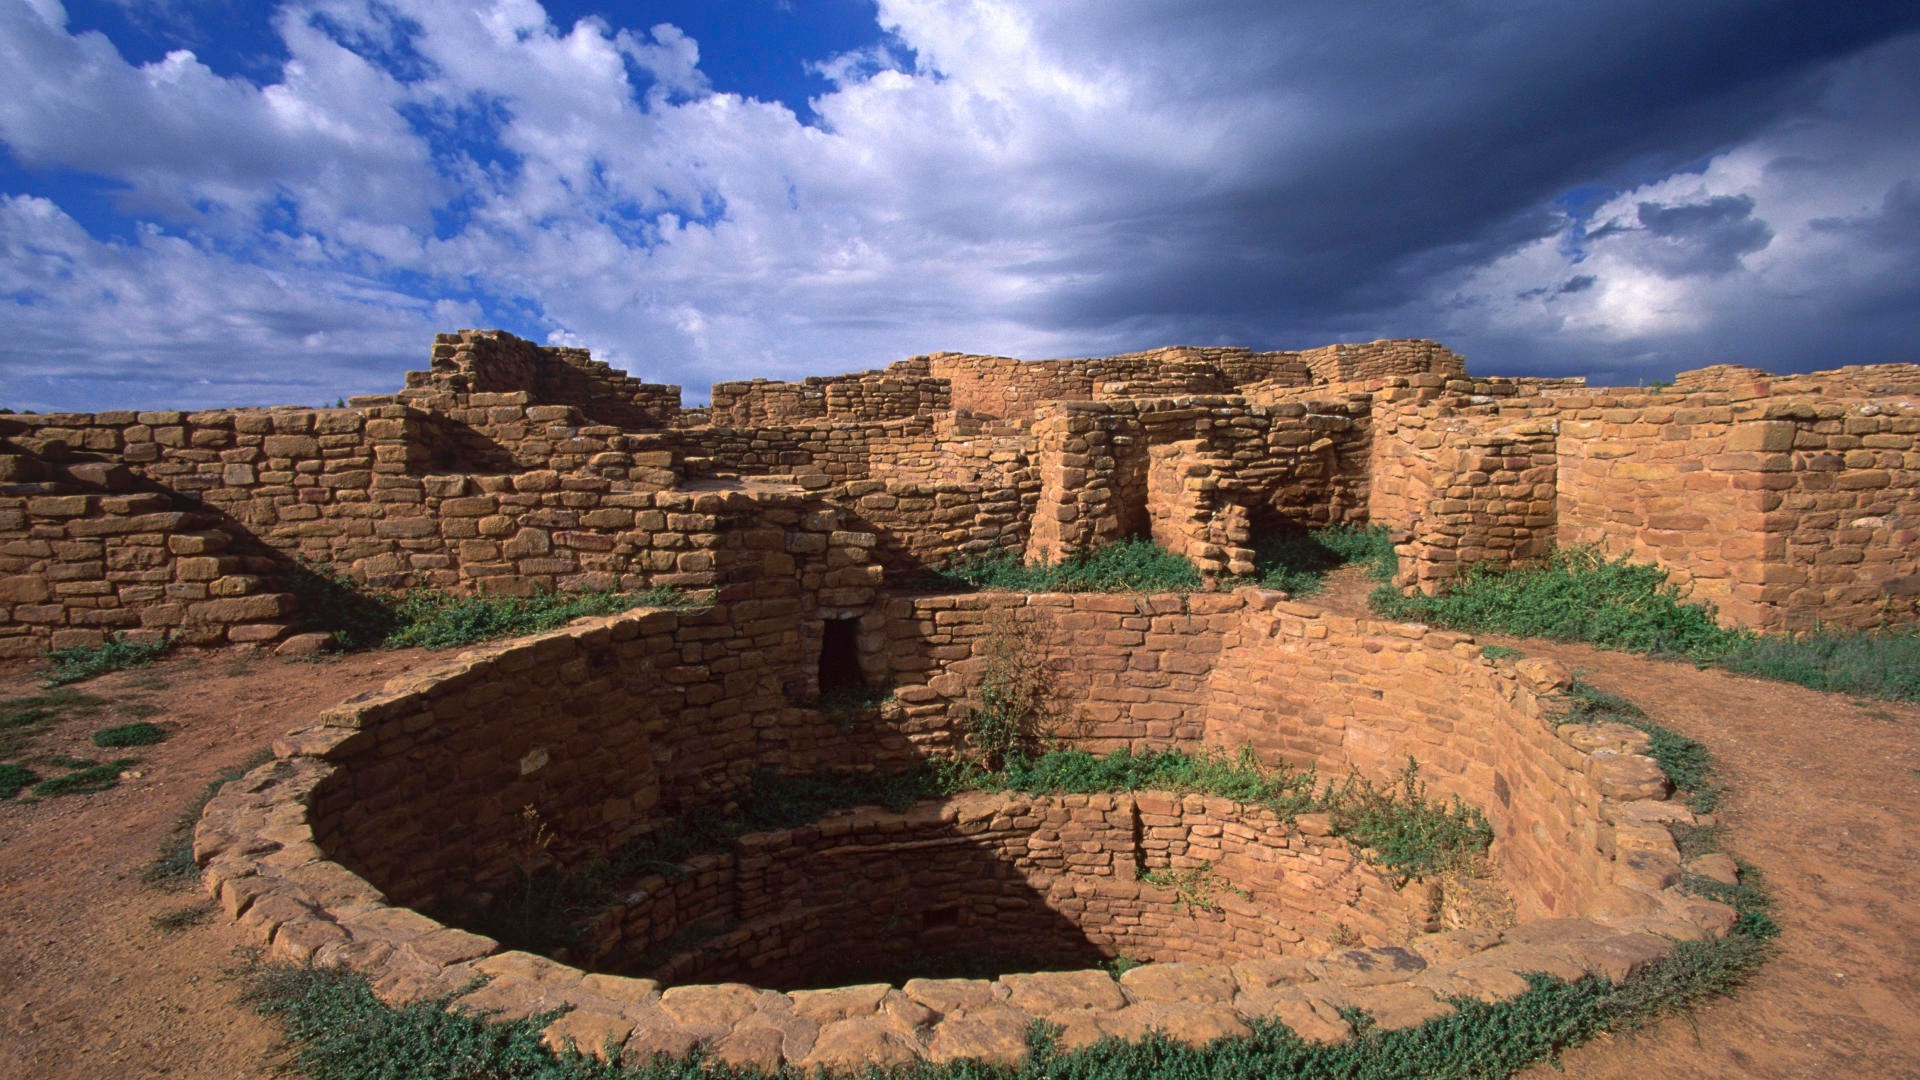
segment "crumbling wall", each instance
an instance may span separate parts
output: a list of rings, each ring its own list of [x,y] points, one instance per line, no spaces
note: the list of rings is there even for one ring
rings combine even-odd
[[[810,377],[798,383],[760,379],[713,384],[709,421],[741,428],[789,424],[810,420],[863,421],[897,420],[951,410],[951,387],[946,379],[929,374],[924,359],[899,363],[885,370],[828,377]]]
[[[573,406],[592,423],[632,430],[667,428],[680,410],[681,395],[679,386],[646,383],[593,358],[587,349],[539,346],[498,330],[463,330],[436,336],[429,371],[407,373],[406,388],[462,395],[524,392],[529,395],[526,404]]]

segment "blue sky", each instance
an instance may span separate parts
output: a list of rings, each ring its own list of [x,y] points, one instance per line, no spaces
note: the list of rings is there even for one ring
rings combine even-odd
[[[1920,356],[1920,11],[1909,4],[1814,5],[1746,0],[1297,4],[1147,0],[751,0],[611,5],[513,0],[463,4],[414,0],[0,0],[0,404],[21,410],[294,403],[393,390],[440,330],[495,325],[537,340],[581,345],[644,378],[683,383],[696,401],[713,380],[850,371],[941,348],[1040,357],[1094,355],[1178,343],[1295,347],[1390,336],[1438,337],[1486,373],[1576,374],[1630,384],[1729,359],[1787,371]]]

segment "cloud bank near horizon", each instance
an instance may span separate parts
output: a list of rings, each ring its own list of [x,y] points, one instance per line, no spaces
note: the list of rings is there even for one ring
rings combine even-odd
[[[1784,371],[1916,357],[1920,310],[1920,13],[1890,3],[1817,13],[1775,3],[1361,5],[1300,12],[1265,4],[1021,4],[1003,0],[880,0],[866,46],[795,58],[814,92],[750,97],[717,82],[701,42],[669,20],[635,27],[529,0],[455,6],[416,0],[296,0],[273,8],[268,59],[199,28],[195,45],[141,60],[56,0],[0,0],[0,179],[0,406],[63,409],[307,401],[392,389],[438,330],[495,325],[541,340],[582,344],[637,375],[702,391],[714,380],[849,371],[940,348],[1027,356],[1094,355],[1179,342],[1291,347],[1401,335],[1441,338],[1485,372],[1575,374],[1628,383],[1729,359]]]

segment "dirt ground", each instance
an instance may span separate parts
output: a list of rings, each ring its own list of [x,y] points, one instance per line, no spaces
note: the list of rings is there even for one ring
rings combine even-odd
[[[383,682],[423,655],[415,651],[354,656],[322,664],[212,654],[179,658],[82,683],[76,689],[108,700],[91,714],[63,718],[35,742],[36,750],[88,756],[135,755],[144,761],[113,791],[0,805],[0,1077],[201,1077],[225,1080],[275,1074],[287,1058],[273,1027],[239,1005],[229,976],[241,938],[217,913],[183,930],[162,929],[153,921],[203,902],[199,891],[165,892],[140,878],[181,813],[210,779],[338,701]],[[1574,646],[1502,641],[1533,655],[1560,658],[1598,685],[1630,697],[1658,721],[1709,745],[1731,790],[1721,812],[1734,852],[1763,870],[1778,900],[1781,953],[1738,995],[1643,1031],[1595,1041],[1527,1074],[1531,1078],[1754,1077],[1920,1077],[1920,708],[1856,699]],[[148,718],[173,732],[165,743],[124,751],[100,751],[87,743],[89,732],[157,708]],[[0,667],[0,701],[41,693],[30,672]],[[1323,597],[1329,607],[1352,609],[1365,588],[1344,578]]]

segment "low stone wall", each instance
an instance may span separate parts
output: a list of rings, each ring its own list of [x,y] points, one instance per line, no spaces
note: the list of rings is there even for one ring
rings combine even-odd
[[[1499,1001],[1525,991],[1524,972],[1623,977],[1685,940],[1726,932],[1732,910],[1679,891],[1680,857],[1666,826],[1694,816],[1669,802],[1636,731],[1554,722],[1566,673],[1546,661],[1493,664],[1464,636],[1344,620],[1249,591],[1232,597],[1119,598],[1146,609],[1103,611],[1079,598],[1035,597],[1020,605],[1051,621],[1081,662],[1106,673],[1118,709],[1133,655],[1151,655],[1177,681],[1138,671],[1136,710],[1106,722],[1137,746],[1191,741],[1194,713],[1208,742],[1287,747],[1286,728],[1307,730],[1314,760],[1378,774],[1415,752],[1436,795],[1460,794],[1486,812],[1496,831],[1495,857],[1529,921],[1505,931],[1420,932],[1425,892],[1399,892],[1333,842],[1224,800],[1149,794],[1048,799],[975,795],[894,815],[859,809],[804,828],[748,837],[640,897],[602,932],[602,947],[668,980],[587,973],[440,923],[404,906],[517,880],[517,858],[585,859],[682,807],[724,798],[755,765],[804,770],[846,761],[910,761],[954,736],[927,711],[963,703],[979,636],[1001,599],[900,600],[863,629],[863,665],[902,676],[897,705],[876,724],[835,725],[814,710],[781,706],[780,676],[810,663],[792,620],[778,610],[625,613],[468,654],[324,714],[322,725],[278,742],[277,760],[221,791],[196,830],[196,854],[221,905],[283,960],[349,964],[368,973],[386,1000],[416,1000],[491,979],[459,1006],[513,1017],[568,1006],[547,1037],[638,1059],[700,1045],[732,1064],[854,1067],[869,1062],[1019,1058],[1032,1019],[1062,1024],[1068,1045],[1155,1030],[1195,1042],[1247,1032],[1249,1020],[1275,1016],[1310,1038],[1347,1038],[1339,1007],[1365,1007],[1388,1029],[1446,1013],[1453,994]],[[869,931],[905,912],[899,897],[857,883],[897,865],[921,910],[920,931],[992,925],[1031,941],[1070,925],[1091,953],[1134,951],[1161,959],[1115,980],[1096,970],[782,992],[741,982],[666,985],[681,978],[761,978],[806,980],[806,962],[772,943],[830,944],[825,927],[866,921]],[[1216,876],[1218,911],[1197,913],[1127,871],[1202,867]],[[673,937],[686,912],[727,911],[738,921],[693,949]],[[1192,621],[1180,641],[1217,640],[1214,654],[1153,646],[1153,610]],[[1137,710],[1184,685],[1200,700],[1160,722]],[[1337,947],[1325,919],[1344,900],[1348,931],[1368,947]],[[531,819],[562,839],[542,844],[520,834]],[[996,866],[992,899],[967,884],[985,874]],[[930,660],[922,685],[905,677],[915,656]],[[1141,619],[1140,642],[1108,637]],[[919,653],[898,647],[914,632],[928,635]]]

